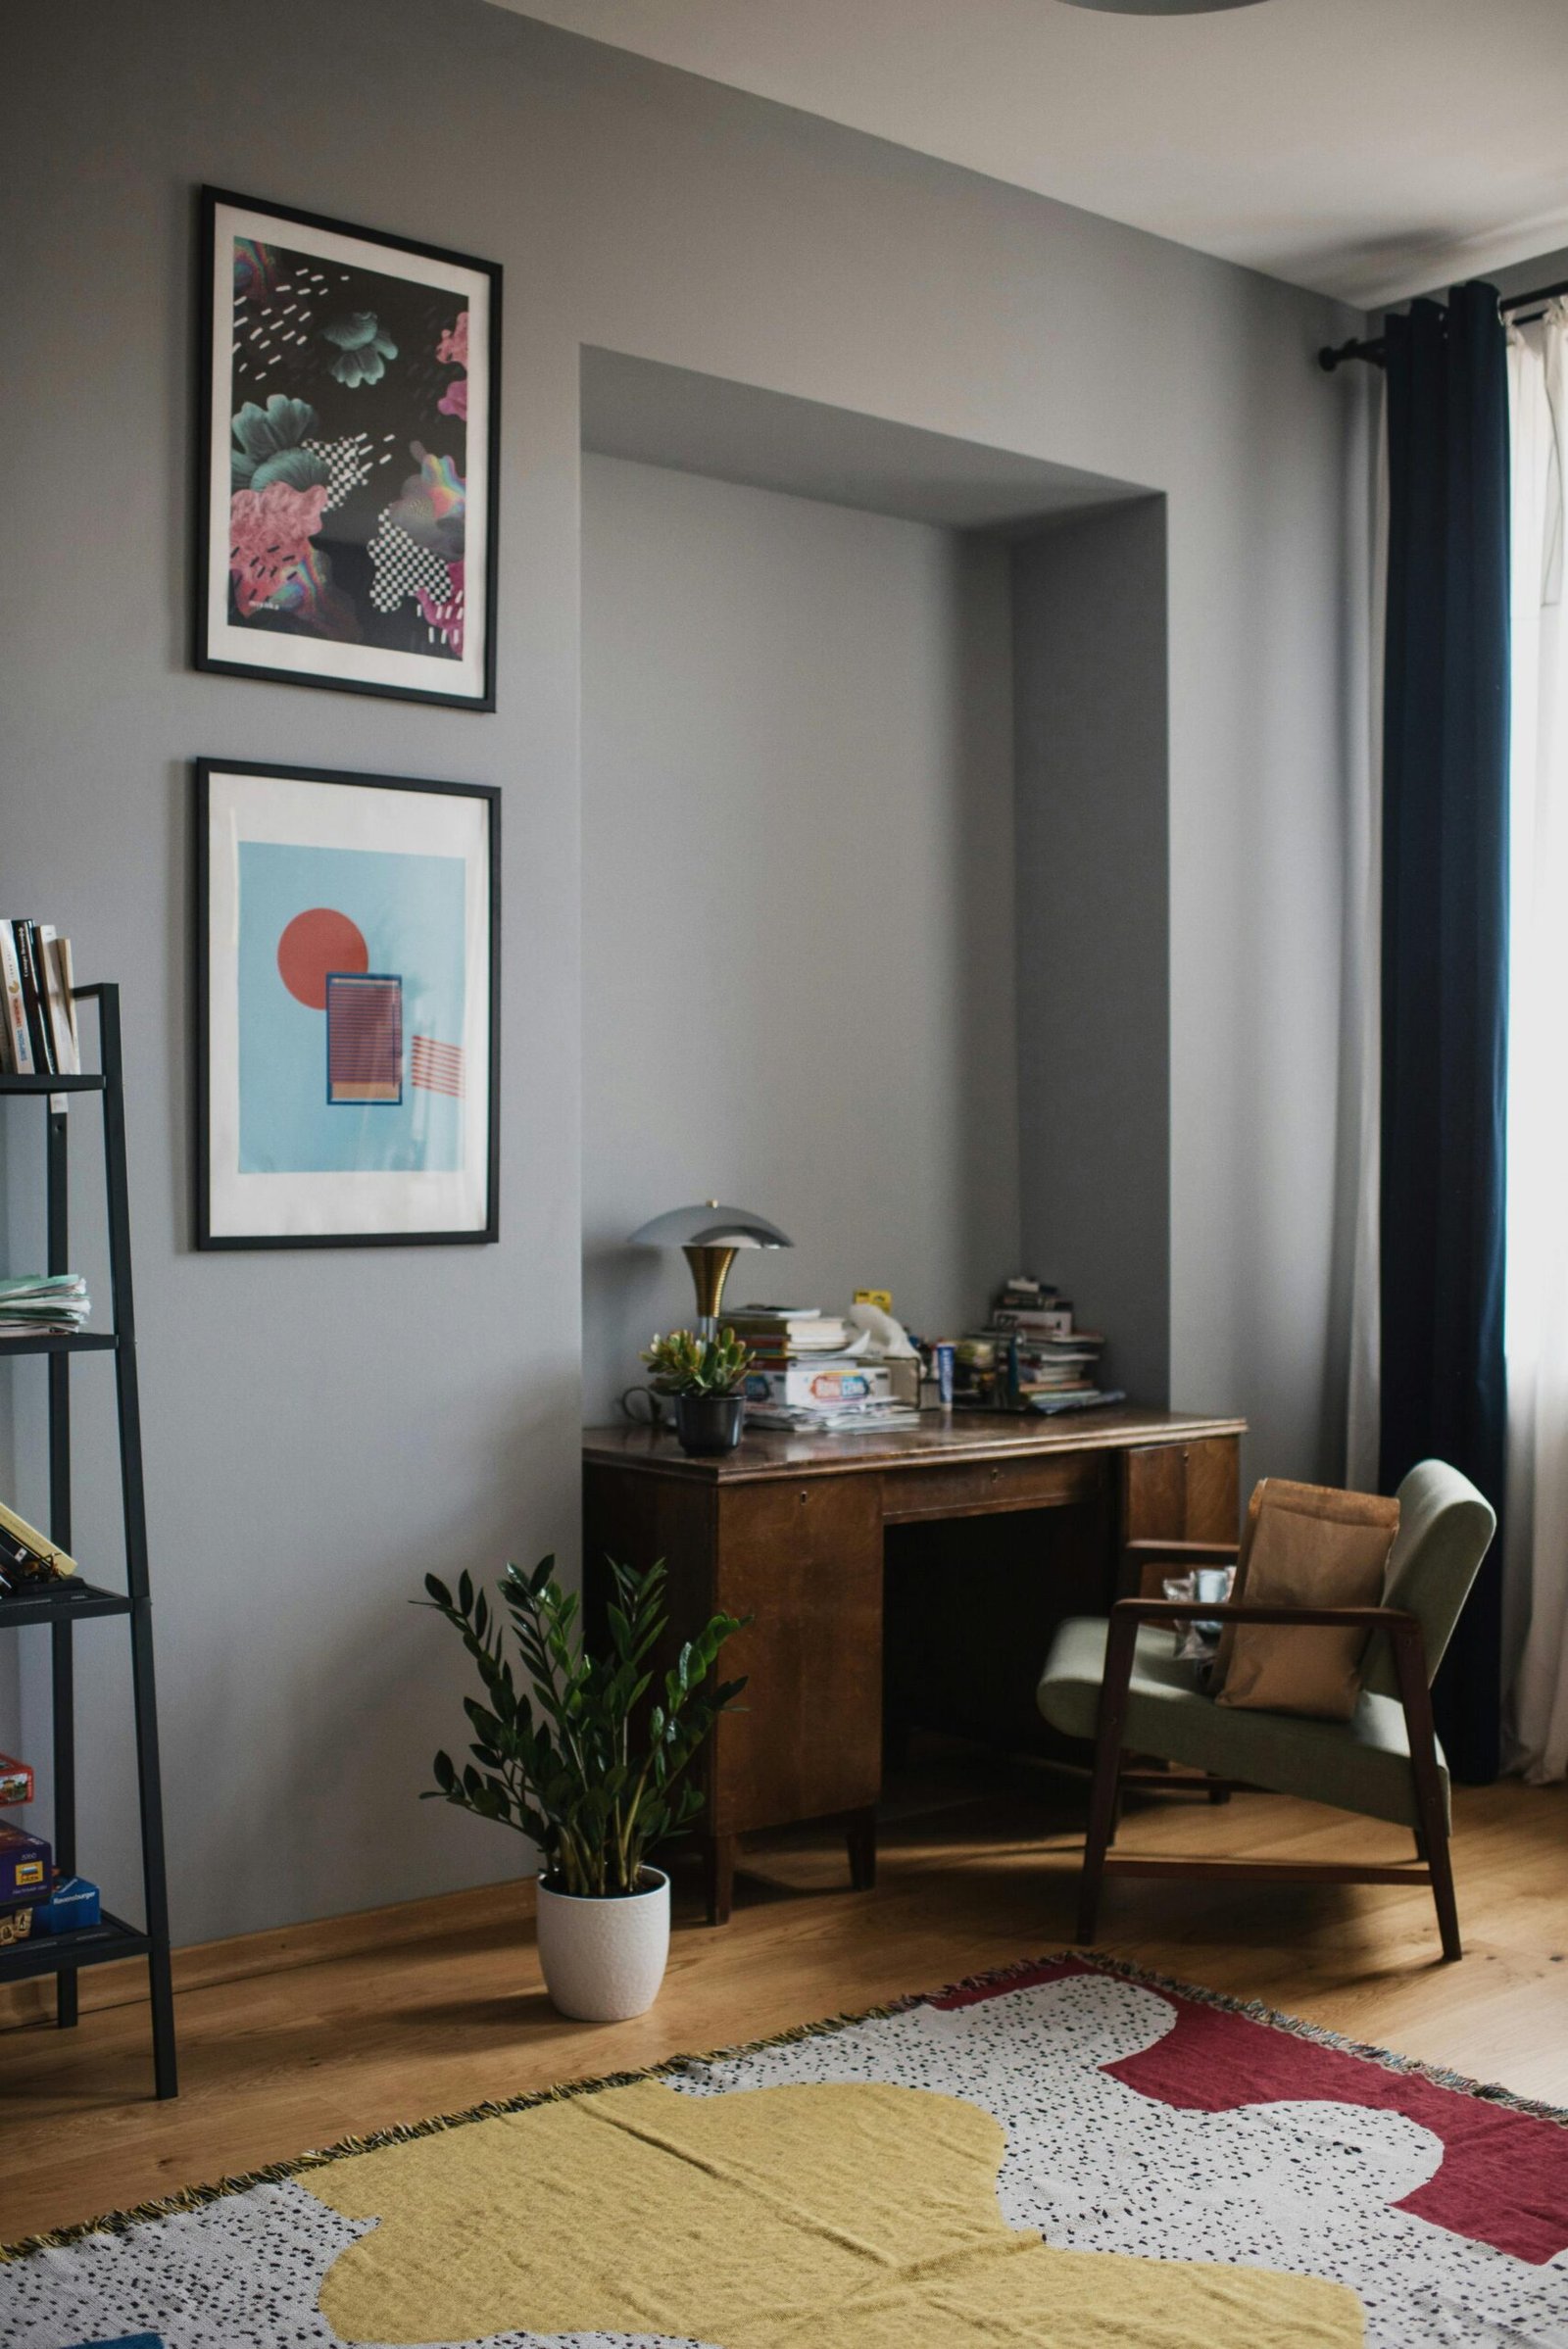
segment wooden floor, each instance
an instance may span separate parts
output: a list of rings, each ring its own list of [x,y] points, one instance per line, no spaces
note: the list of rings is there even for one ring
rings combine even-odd
[[[231,1977],[182,1990],[178,2004],[183,2094],[169,2105],[151,2102],[145,2009],[138,2001],[88,2013],[69,2035],[40,2023],[0,2031],[0,2241],[79,2220],[395,2123],[777,2031],[825,2013],[849,2011],[1070,1944],[1084,1786],[1057,1774],[948,1754],[921,1761],[887,1804],[880,1886],[868,1895],[847,1890],[841,1848],[808,1833],[761,1841],[750,1851],[729,1929],[702,1926],[696,1878],[677,1872],[677,1924],[666,1988],[649,2016],[615,2027],[571,2026],[555,2015],[541,1990],[526,1898],[517,1887],[386,1912],[379,1945],[290,1966],[287,1936],[220,1946],[185,1972]],[[1420,1888],[1188,1886],[1129,1879],[1108,1887],[1099,1944],[1115,1955],[1235,1994],[1255,1997],[1366,2040],[1568,2106],[1568,1792],[1509,1785],[1457,1792],[1455,1864],[1467,1954],[1455,1967],[1440,1964],[1429,1897]],[[1128,1809],[1124,1848],[1404,1857],[1406,1837],[1274,1797],[1241,1796],[1224,1809],[1161,1798]]]

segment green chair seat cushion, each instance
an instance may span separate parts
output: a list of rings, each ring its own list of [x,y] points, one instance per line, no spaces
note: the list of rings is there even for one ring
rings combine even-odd
[[[1139,1631],[1122,1735],[1123,1747],[1229,1778],[1415,1828],[1417,1812],[1402,1707],[1392,1697],[1365,1689],[1347,1723],[1217,1706],[1196,1687],[1194,1665],[1176,1658],[1174,1636],[1161,1626],[1142,1626]],[[1073,1737],[1095,1739],[1108,1628],[1105,1618],[1074,1618],[1060,1625],[1036,1693],[1040,1711],[1054,1728]],[[1448,1776],[1440,1745],[1438,1759],[1446,1808],[1448,1801]]]

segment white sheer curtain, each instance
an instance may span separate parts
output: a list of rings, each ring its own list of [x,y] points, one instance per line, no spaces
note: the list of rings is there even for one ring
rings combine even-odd
[[[1346,852],[1347,896],[1342,1021],[1342,1148],[1351,1214],[1349,1349],[1347,1406],[1347,1484],[1372,1493],[1379,1488],[1380,1409],[1380,1247],[1382,770],[1383,666],[1388,551],[1388,492],[1384,375],[1381,368],[1366,368],[1360,416],[1368,526],[1351,534],[1350,593],[1357,615],[1350,680]]]
[[[1539,319],[1511,330],[1509,351],[1513,549],[1511,860],[1506,1344],[1510,1402],[1503,1651],[1511,1683],[1505,1722],[1511,1764],[1537,1783],[1568,1776],[1568,604],[1564,598],[1564,463],[1568,450],[1568,310],[1559,302]]]

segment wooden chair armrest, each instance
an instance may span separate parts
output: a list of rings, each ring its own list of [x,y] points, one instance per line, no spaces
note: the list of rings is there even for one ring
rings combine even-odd
[[[1112,1621],[1171,1624],[1200,1616],[1203,1621],[1382,1630],[1400,1638],[1420,1634],[1419,1620],[1409,1611],[1381,1605],[1318,1607],[1230,1601],[1223,1603],[1190,1599],[1179,1600],[1127,1597],[1113,1603]]]
[[[1232,1564],[1239,1558],[1240,1544],[1235,1542],[1209,1542],[1139,1538],[1122,1544],[1124,1556],[1138,1560],[1151,1561],[1166,1558],[1191,1564]]]

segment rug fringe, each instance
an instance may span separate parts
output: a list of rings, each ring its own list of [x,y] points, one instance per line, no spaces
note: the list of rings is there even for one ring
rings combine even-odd
[[[960,1992],[999,1989],[1071,1961],[1119,1979],[1243,2017],[1272,2029],[1538,2119],[1568,2127],[1568,2110],[1518,2095],[1497,2083],[1479,2083],[1466,2076],[1362,2042],[1255,2001],[1240,1999],[1091,1950],[1067,1949],[956,1981],[941,1990],[911,1993],[900,1999],[793,2026],[774,2033],[702,2052],[682,2052],[648,2067],[589,2077],[337,2141],[332,2145],[83,2221],[0,2245],[0,2265],[11,2264],[41,2251],[64,2248],[98,2233],[122,2233],[139,2225],[202,2209],[214,2202],[265,2185],[281,2183],[337,2161],[541,2106],[712,2066],[844,2031],[868,2022],[890,2019]]]
[[[267,2184],[283,2183],[310,2171],[349,2157],[414,2141],[470,2124],[523,2112],[543,2105],[659,2079],[835,2033],[866,2022],[891,2018],[927,2002],[931,1993],[913,1993],[894,2002],[815,2020],[765,2036],[706,2051],[683,2051],[645,2068],[586,2077],[408,2124],[396,2124],[242,2174],[234,2174],[0,2246],[0,2265],[11,2264],[39,2251],[67,2247],[95,2233],[122,2233],[139,2225],[200,2209],[214,2202]]]

